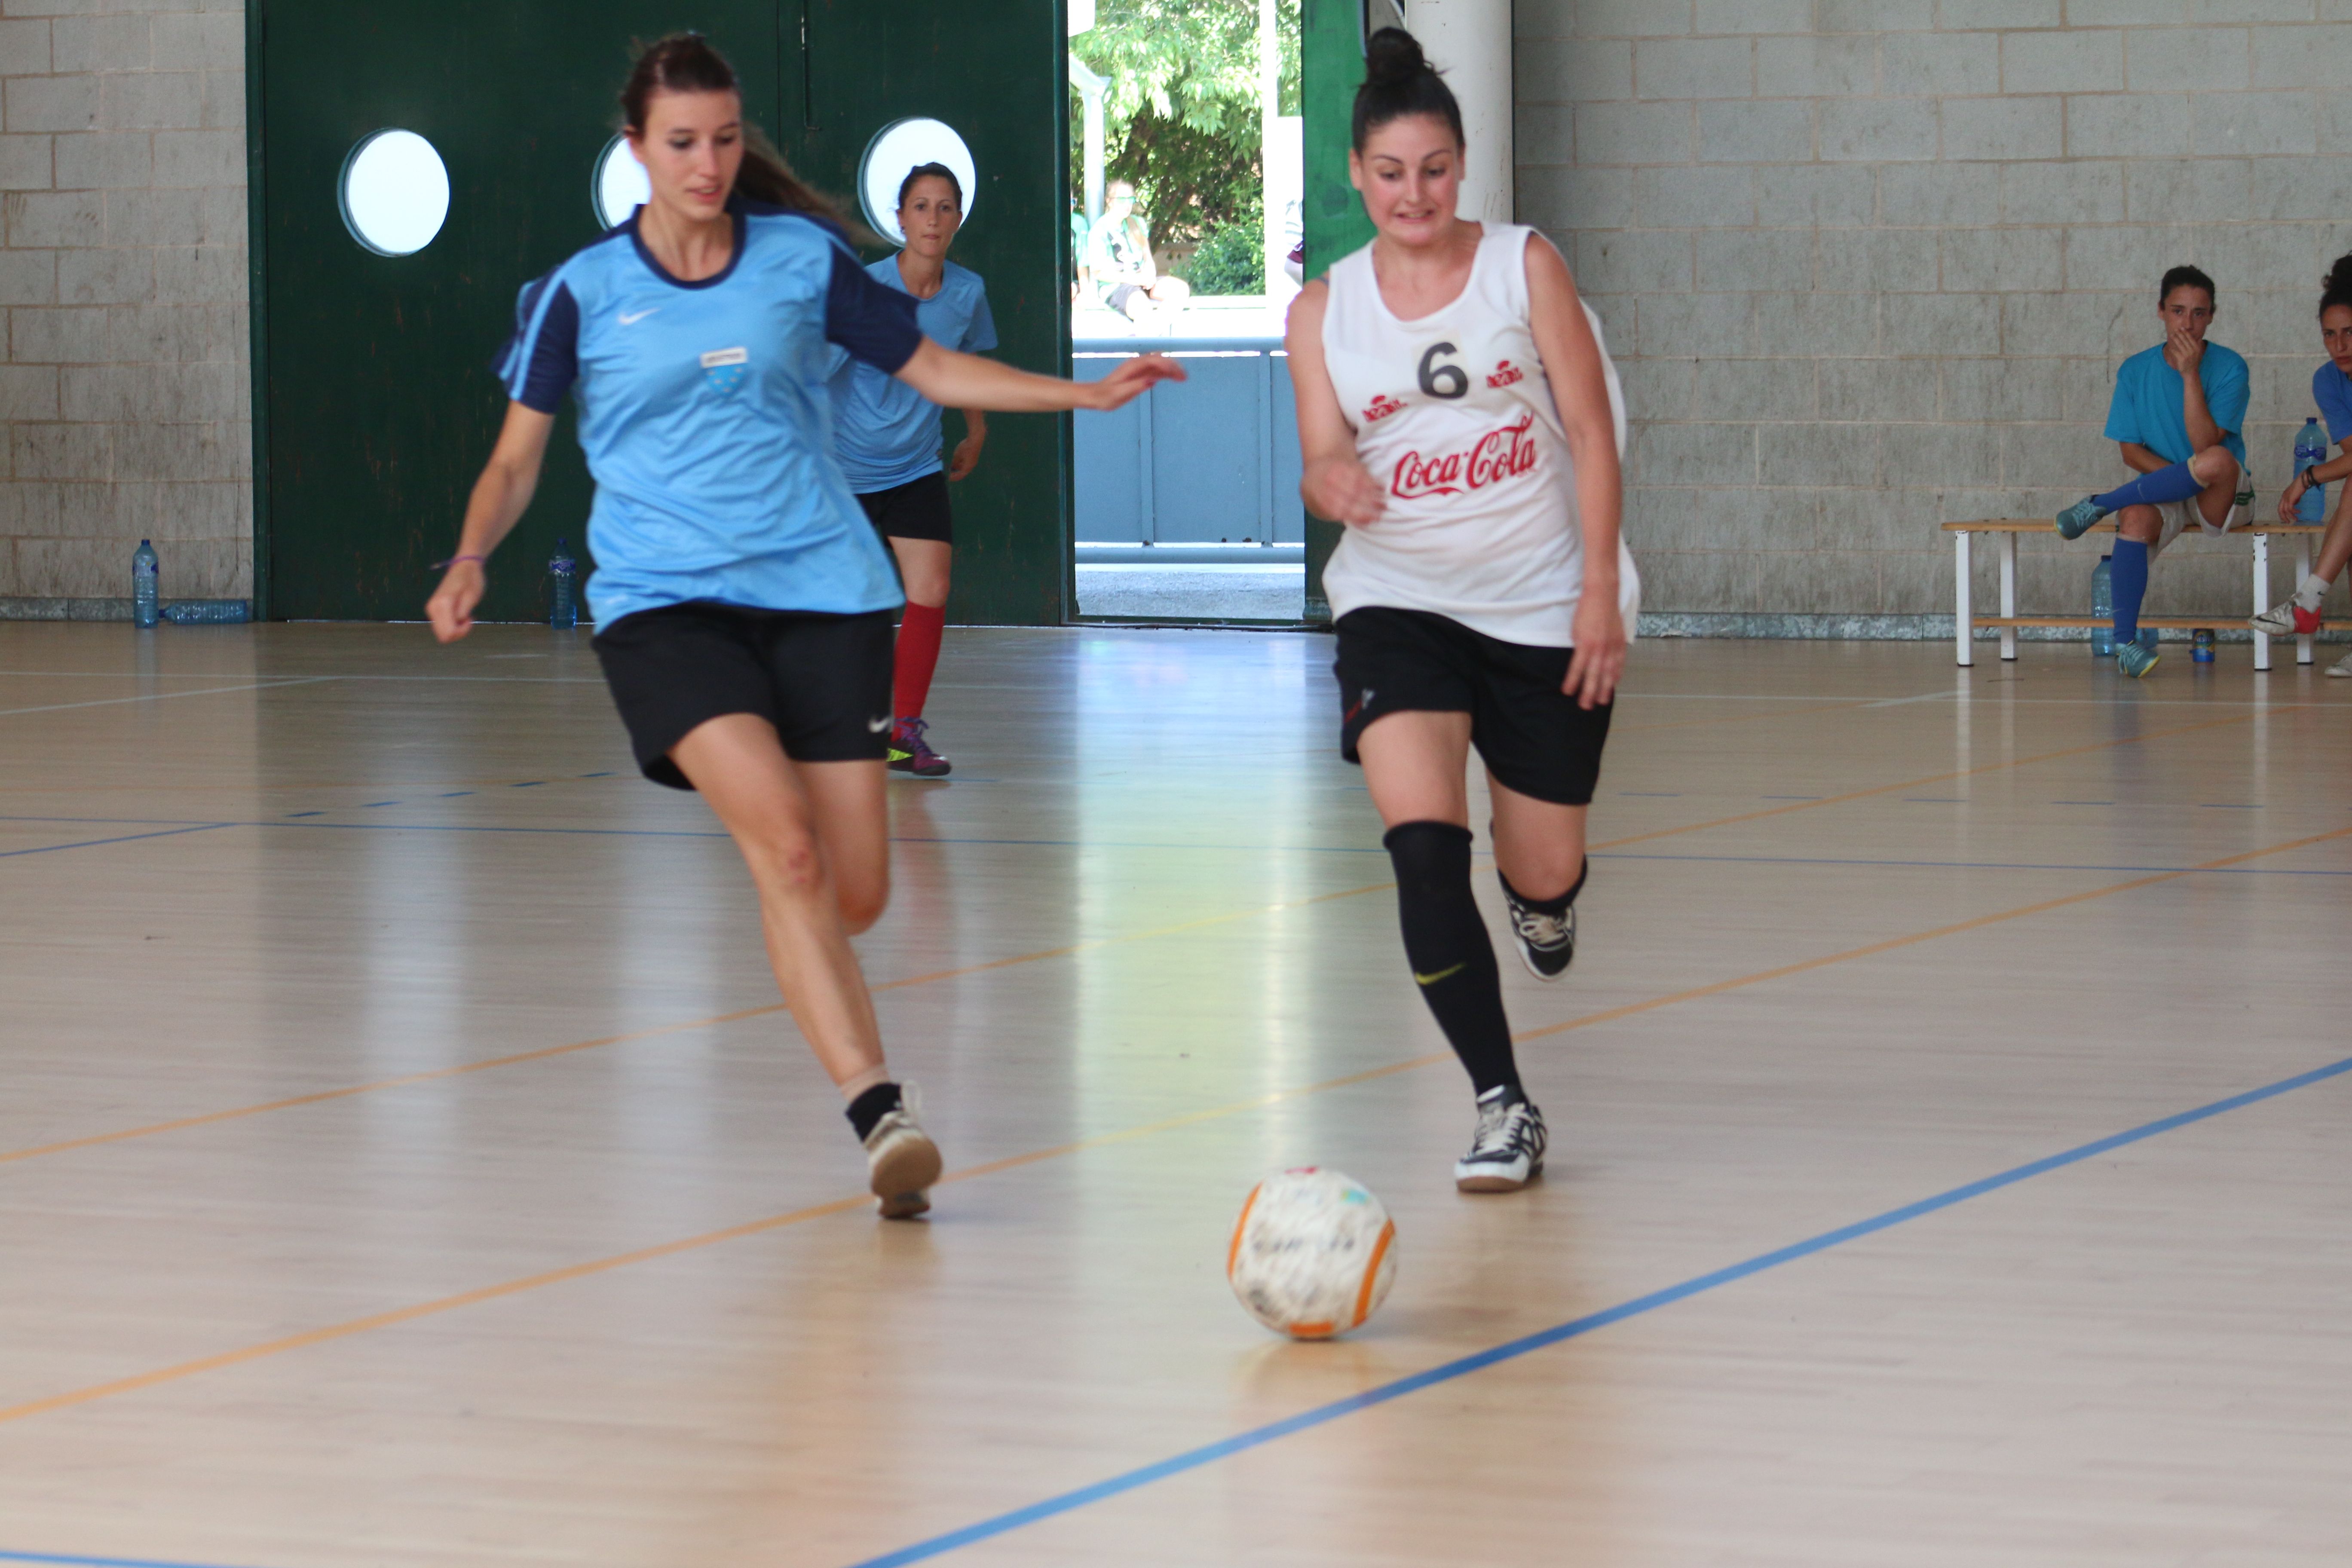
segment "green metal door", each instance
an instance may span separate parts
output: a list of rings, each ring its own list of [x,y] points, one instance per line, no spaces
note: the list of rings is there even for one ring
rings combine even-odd
[[[784,84],[788,117],[779,137],[806,177],[832,192],[853,194],[866,149],[877,133],[902,118],[936,118],[959,132],[972,154],[977,178],[952,258],[983,277],[1002,345],[994,356],[1026,370],[1067,376],[1069,317],[1066,26],[1060,0],[794,0],[806,18],[806,54]],[[979,469],[952,488],[958,544],[949,619],[961,624],[1060,625],[1076,610],[1070,534],[1070,416],[995,416]],[[949,440],[961,438],[961,416],[948,416]]]
[[[638,40],[689,26],[708,34],[744,79],[747,109],[815,184],[849,198],[866,142],[887,122],[911,114],[941,118],[963,133],[981,170],[972,225],[956,254],[987,279],[1008,361],[1045,371],[1066,366],[1063,31],[1058,0],[971,5],[940,0],[272,0],[253,5],[251,27],[256,332],[257,588],[264,615],[280,618],[415,617],[504,412],[488,362],[510,330],[516,290],[596,236],[591,175],[617,120],[614,97]],[[955,612],[961,620],[1058,624],[1070,591],[1066,516],[1066,419],[1024,416],[997,421],[980,473],[956,488],[962,542]],[[429,245],[407,257],[373,254],[346,230],[336,197],[343,159],[364,136],[387,127],[414,131],[434,143],[450,175],[448,219]],[[543,613],[543,565],[561,534],[580,548],[592,491],[567,416],[561,422],[536,500],[493,566],[487,618],[533,618]]]

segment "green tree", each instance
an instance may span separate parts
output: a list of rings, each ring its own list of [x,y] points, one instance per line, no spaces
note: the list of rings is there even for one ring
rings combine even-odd
[[[1071,40],[1071,51],[1110,83],[1105,101],[1107,178],[1129,180],[1158,243],[1197,244],[1213,229],[1254,222],[1262,208],[1261,127],[1259,121],[1257,10],[1255,0],[1098,0],[1095,27]],[[1281,0],[1276,8],[1282,49],[1281,112],[1299,113],[1299,0]],[[1073,95],[1072,188],[1081,186],[1083,152]]]

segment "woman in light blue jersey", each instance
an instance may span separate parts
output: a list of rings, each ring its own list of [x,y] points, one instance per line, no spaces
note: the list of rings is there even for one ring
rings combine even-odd
[[[902,380],[934,403],[1011,412],[1117,407],[1178,369],[1146,355],[1084,386],[950,351],[921,336],[909,296],[885,288],[861,268],[824,201],[803,185],[744,121],[735,72],[700,36],[663,38],[642,53],[621,96],[626,135],[650,178],[652,199],[631,218],[520,292],[515,333],[497,364],[510,401],[496,447],[470,499],[457,554],[426,608],[441,641],[465,636],[484,590],[487,556],[528,507],[562,398],[577,397],[579,436],[597,488],[588,530],[598,569],[588,588],[597,650],[643,773],[658,783],[700,791],[741,851],[759,890],[768,953],[789,1010],[845,1099],[885,1216],[920,1214],[942,1164],[886,1067],[874,1011],[848,938],[878,919],[888,895],[884,753],[892,721],[890,616],[902,601],[888,562],[832,450],[824,374],[834,346]]]
[[[845,355],[835,380],[836,451],[866,514],[896,555],[907,599],[896,647],[890,768],[925,777],[944,776],[951,768],[928,743],[923,712],[940,650],[952,558],[952,524],[948,485],[972,471],[986,438],[985,415],[979,409],[964,409],[967,435],[943,467],[940,410],[906,383]],[[901,182],[896,219],[906,241],[902,251],[866,268],[879,282],[915,298],[918,324],[931,341],[971,353],[992,350],[998,342],[980,275],[945,258],[962,219],[963,193],[954,171],[932,162],[911,168]]]

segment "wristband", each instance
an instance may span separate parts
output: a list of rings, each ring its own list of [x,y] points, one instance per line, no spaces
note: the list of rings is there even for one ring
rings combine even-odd
[[[486,565],[487,556],[479,554],[459,554],[440,562],[430,563],[433,569],[446,568],[467,561]]]

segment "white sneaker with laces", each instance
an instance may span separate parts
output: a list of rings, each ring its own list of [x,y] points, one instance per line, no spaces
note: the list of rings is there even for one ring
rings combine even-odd
[[[2352,678],[2352,655],[2348,655],[2326,669],[2326,674],[2330,677]]]
[[[1478,1097],[1478,1121],[1472,1151],[1455,1164],[1456,1189],[1470,1193],[1504,1193],[1518,1191],[1541,1171],[1549,1136],[1539,1110],[1522,1094],[1500,1086]]]
[[[878,1197],[880,1215],[887,1218],[910,1218],[927,1212],[930,1205],[927,1191],[939,1178],[944,1165],[939,1150],[918,1122],[912,1086],[900,1084],[901,1105],[885,1113],[863,1142],[869,1159],[869,1189]]]

